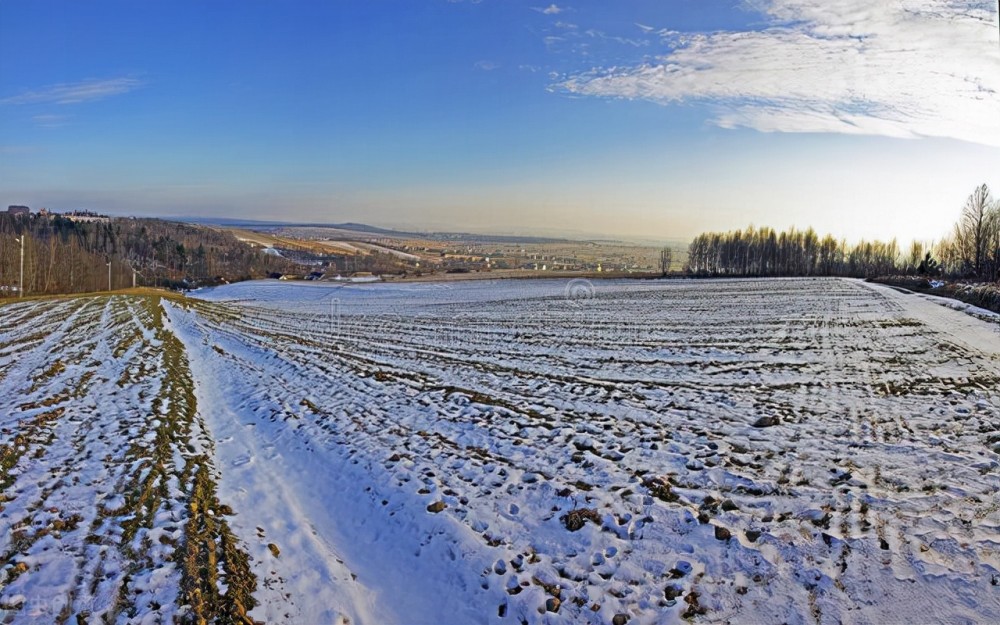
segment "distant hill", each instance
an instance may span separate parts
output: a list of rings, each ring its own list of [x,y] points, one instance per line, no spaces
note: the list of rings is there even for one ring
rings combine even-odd
[[[202,226],[147,218],[112,218],[106,221],[90,222],[68,219],[61,215],[13,215],[0,212],[0,296],[13,294],[20,281],[20,245],[14,239],[24,236],[24,283],[27,294],[52,294],[107,290],[109,286],[116,288],[131,286],[134,278],[137,285],[181,287],[225,281],[265,277],[272,273],[302,272],[301,266],[286,258],[265,254],[227,232]]]
[[[164,220],[201,225],[211,225],[235,228],[244,228],[248,229],[278,227],[287,227],[292,224],[288,222],[257,220],[227,218],[207,217],[181,217],[173,218],[164,216]]]
[[[427,232],[407,231],[384,228],[355,222],[329,223],[285,222],[205,217],[186,217],[177,219],[177,221],[207,225],[214,225],[234,228],[257,229],[289,228],[293,227],[312,228],[327,228],[355,232],[372,236],[402,238],[420,238],[441,241],[463,241],[485,243],[546,244],[571,242],[566,238],[512,235],[481,234],[462,232]]]

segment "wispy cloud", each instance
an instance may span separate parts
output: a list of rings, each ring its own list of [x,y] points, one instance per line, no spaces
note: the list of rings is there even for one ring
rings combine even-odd
[[[546,15],[556,15],[561,13],[565,11],[565,7],[560,7],[555,4],[551,4],[547,7],[531,7],[536,11],[542,13]]]
[[[566,41],[568,39],[563,36],[550,35],[543,37],[543,42],[547,48],[552,48]]]
[[[645,39],[636,39],[610,35],[602,31],[595,29],[588,29],[584,34],[589,37],[601,39],[635,47],[642,47],[647,46],[651,43]]]
[[[575,74],[553,86],[571,94],[652,100],[659,102],[705,101],[717,106],[716,124],[727,128],[746,127],[764,131],[797,132],[829,132],[914,137],[924,136],[947,137],[1000,146],[1000,58],[995,3],[983,0],[883,0],[747,0],[746,6],[763,13],[770,23],[761,31],[685,34],[668,31],[659,32],[668,53],[640,64]]]
[[[487,60],[480,60],[474,64],[474,68],[484,71],[492,71],[500,68],[501,66],[499,63]]]
[[[52,85],[35,90],[27,90],[19,94],[0,99],[0,104],[14,105],[27,104],[74,104],[95,101],[130,92],[141,86],[143,82],[133,78],[112,78],[114,79],[88,80],[72,83],[64,83]]]

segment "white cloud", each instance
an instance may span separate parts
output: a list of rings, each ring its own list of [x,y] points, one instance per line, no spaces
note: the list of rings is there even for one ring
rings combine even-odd
[[[500,64],[492,61],[486,60],[480,60],[473,65],[477,69],[485,71],[492,71],[500,68],[502,66]]]
[[[1000,47],[994,2],[979,0],[756,0],[745,3],[766,15],[770,23],[761,31],[686,34],[663,30],[661,34],[670,51],[654,61],[622,68],[600,69],[572,76],[553,87],[572,94],[643,99],[661,102],[706,101],[718,107],[715,123],[725,128],[746,127],[762,131],[872,134],[905,137],[936,136],[1000,146]]]
[[[555,4],[551,4],[547,7],[534,7],[533,9],[537,11],[546,15],[556,15],[562,13],[567,9],[558,6]]]
[[[609,35],[602,31],[595,29],[588,29],[584,34],[591,38],[596,38],[615,42],[621,44],[636,47],[643,47],[649,45],[649,41],[644,39],[635,39]]]
[[[100,100],[111,96],[123,94],[138,88],[142,84],[139,80],[131,78],[117,78],[100,80],[87,80],[74,83],[68,83],[58,84],[31,91],[25,91],[20,94],[0,99],[0,104],[72,104]]]

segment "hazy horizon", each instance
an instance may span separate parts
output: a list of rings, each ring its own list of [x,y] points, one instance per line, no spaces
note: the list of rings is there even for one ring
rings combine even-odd
[[[2,3],[0,15],[0,202],[64,210],[84,208],[126,215],[226,217],[307,222],[357,222],[392,228],[664,240],[689,239],[702,231],[758,226],[812,228],[845,239],[935,240],[948,233],[967,195],[979,184],[1000,185],[1000,41],[996,4],[979,0],[887,2],[875,7],[861,0],[701,0],[558,3],[430,0],[422,2],[253,3]]]

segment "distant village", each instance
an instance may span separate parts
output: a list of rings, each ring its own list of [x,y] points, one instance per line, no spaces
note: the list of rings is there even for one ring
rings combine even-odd
[[[46,217],[50,218],[59,217],[73,221],[84,222],[110,222],[110,216],[99,214],[95,212],[86,210],[77,210],[61,213],[50,211],[44,207],[38,210],[37,215],[41,217]],[[31,210],[28,206],[18,205],[10,205],[7,209],[7,213],[14,216],[30,216]]]

